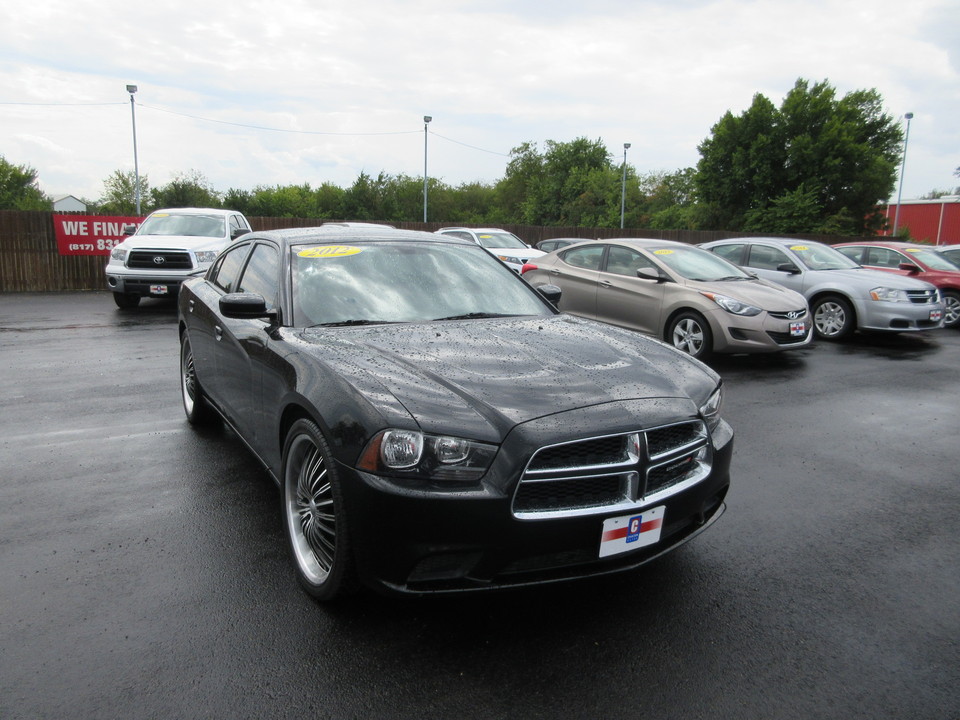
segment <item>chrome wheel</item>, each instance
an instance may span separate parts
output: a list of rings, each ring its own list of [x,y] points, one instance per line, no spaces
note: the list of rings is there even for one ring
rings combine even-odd
[[[674,320],[668,334],[668,338],[676,348],[696,358],[703,358],[712,350],[712,337],[709,327],[704,319],[698,315],[689,312],[681,315]]]
[[[944,327],[953,327],[960,324],[960,296],[953,293],[943,293],[944,309]]]
[[[852,331],[853,321],[852,310],[846,302],[838,298],[826,298],[816,304],[813,310],[814,327],[819,336],[826,339],[838,339],[847,335]]]
[[[298,578],[307,591],[317,599],[328,600],[350,587],[353,579],[352,561],[346,539],[344,510],[335,466],[330,458],[328,447],[315,423],[300,419],[292,427],[285,446],[282,495],[283,517]]]
[[[190,343],[185,333],[181,341],[181,391],[184,410],[188,421],[193,424],[202,424],[211,419],[212,413],[204,397],[196,375],[195,362]]]

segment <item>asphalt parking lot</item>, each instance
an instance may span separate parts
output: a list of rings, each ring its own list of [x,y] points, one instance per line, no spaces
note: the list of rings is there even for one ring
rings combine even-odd
[[[861,337],[773,356],[721,358],[713,362],[728,387],[724,414],[737,433],[728,510],[713,528],[679,550],[635,572],[611,578],[511,592],[425,600],[384,598],[367,592],[338,607],[320,607],[299,590],[287,560],[275,486],[229,430],[195,431],[185,422],[180,402],[175,308],[169,303],[145,301],[137,311],[118,311],[107,293],[0,295],[0,718],[601,718],[960,718],[960,332]]]

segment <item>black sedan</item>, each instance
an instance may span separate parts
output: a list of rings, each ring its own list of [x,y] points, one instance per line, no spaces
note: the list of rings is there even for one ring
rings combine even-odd
[[[219,416],[238,433],[281,488],[281,509],[299,581],[312,596],[324,601],[364,584],[385,591],[422,594],[524,585],[614,572],[641,565],[699,533],[721,515],[728,486],[733,433],[721,416],[721,382],[715,372],[668,346],[623,330],[558,313],[548,298],[556,299],[557,288],[536,291],[477,244],[432,234],[386,229],[331,226],[249,234],[225,251],[204,276],[186,281],[178,298],[182,396],[188,421],[197,424]]]

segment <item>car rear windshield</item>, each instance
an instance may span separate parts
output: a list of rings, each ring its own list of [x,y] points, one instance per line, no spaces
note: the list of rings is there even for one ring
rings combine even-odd
[[[209,215],[165,213],[160,214],[156,213],[146,219],[142,224],[137,235],[217,237],[225,237],[225,218],[221,216]]]
[[[355,325],[371,323],[419,322],[478,317],[550,315],[554,312],[547,303],[516,275],[476,245],[457,245],[438,242],[377,242],[298,245],[291,247],[291,265],[295,326],[336,325]]]

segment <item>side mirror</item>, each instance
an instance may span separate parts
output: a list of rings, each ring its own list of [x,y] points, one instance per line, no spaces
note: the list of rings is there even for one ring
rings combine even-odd
[[[135,224],[125,224],[122,230],[122,236],[129,236],[135,234],[137,227]]]
[[[916,265],[912,263],[907,262],[903,262],[898,265],[899,270],[908,272],[911,274],[917,274],[921,272],[921,268]]]
[[[234,228],[231,232],[231,239],[234,240],[252,231],[247,228]]]
[[[265,299],[261,295],[253,293],[230,293],[221,297],[219,301],[219,307],[221,314],[228,318],[239,319],[256,319],[265,318],[270,320],[272,325],[277,323],[277,311],[268,310]]]
[[[536,290],[541,296],[553,305],[557,307],[562,294],[561,288],[555,285],[547,284],[536,287]]]
[[[659,283],[666,282],[666,278],[657,270],[652,268],[639,268],[636,272],[637,277],[640,279],[651,280]]]
[[[784,263],[777,266],[777,271],[787,273],[792,275],[800,273],[800,269],[792,263]]]

